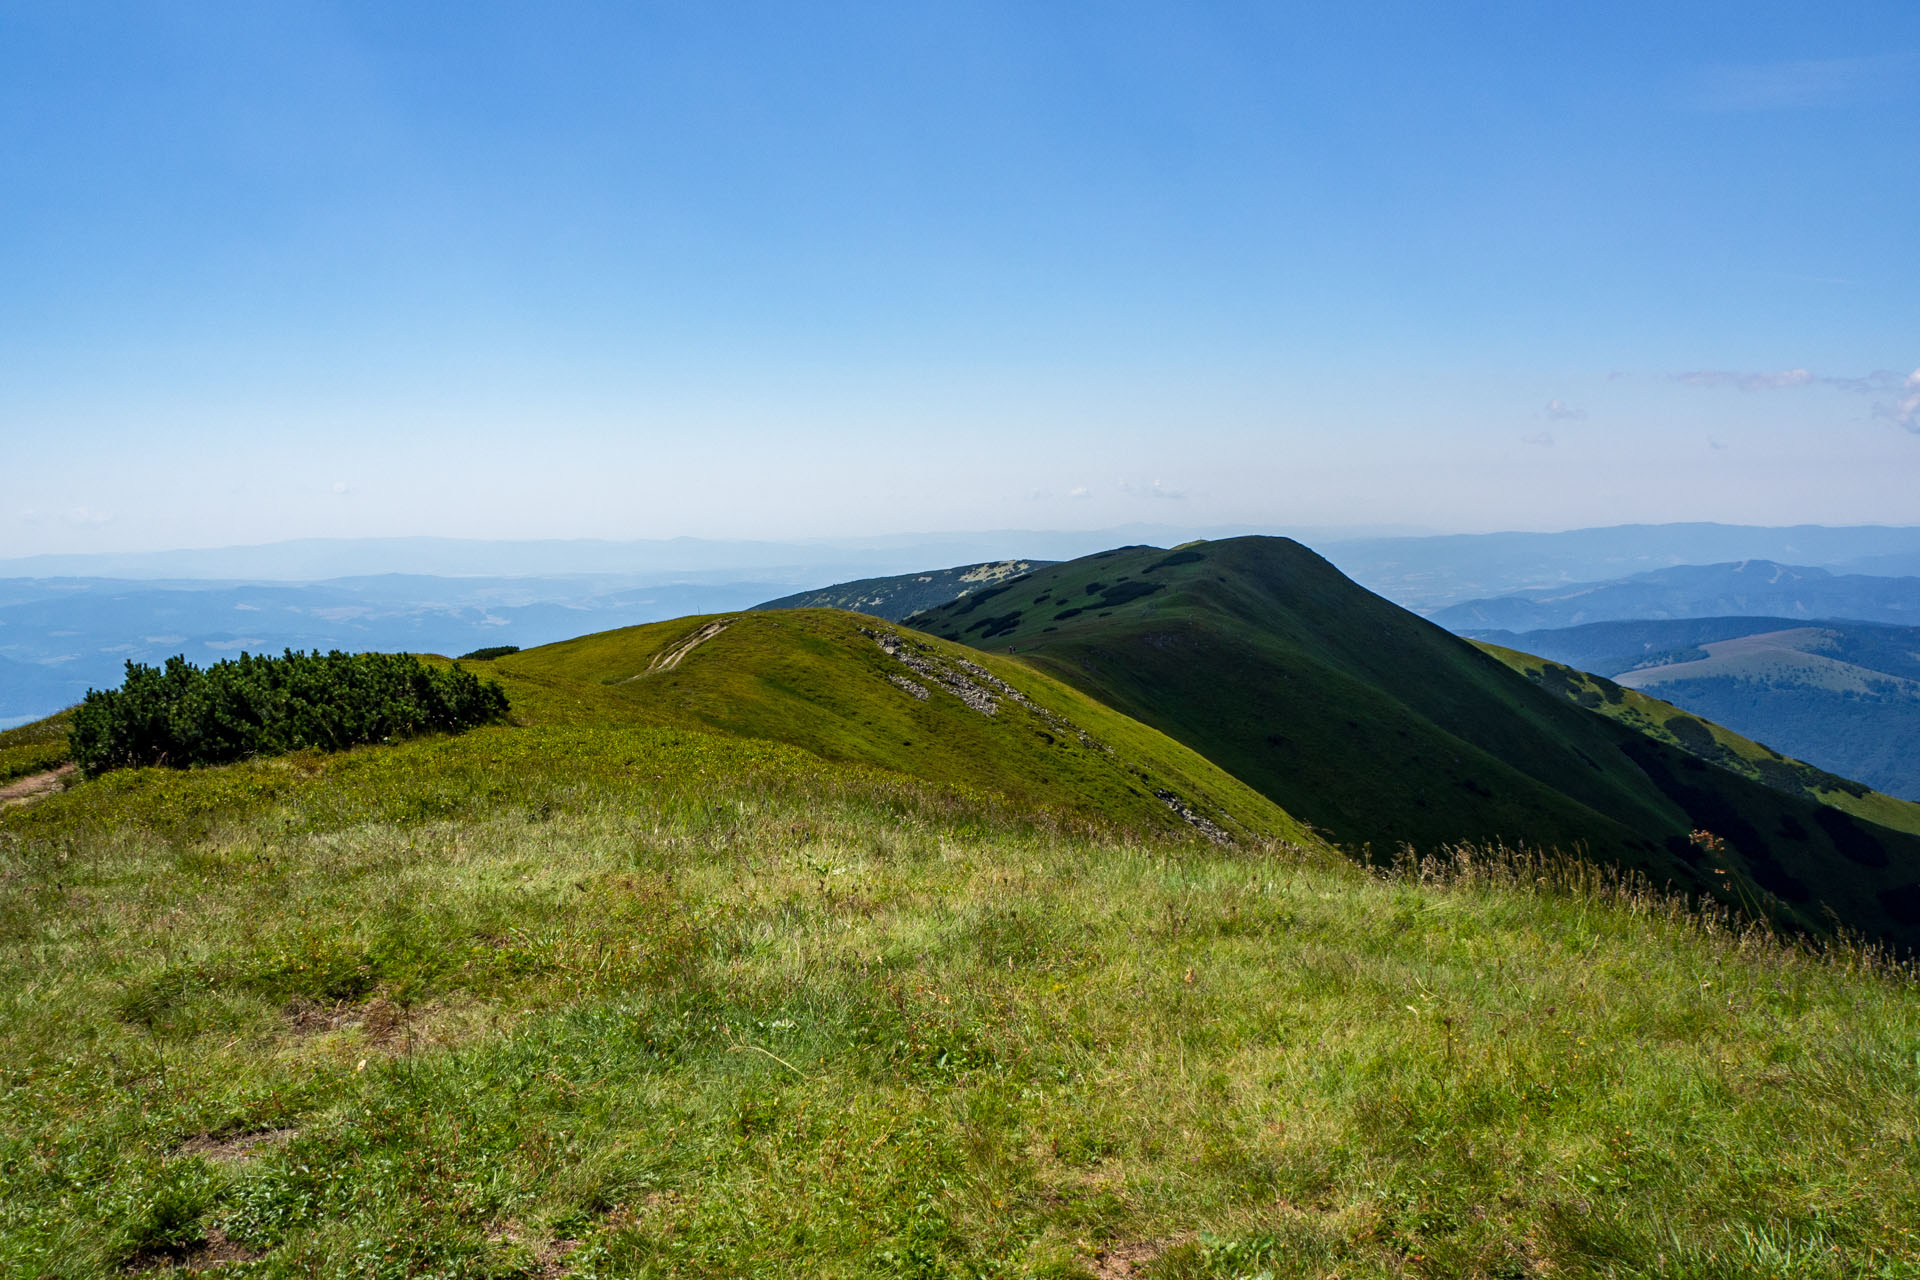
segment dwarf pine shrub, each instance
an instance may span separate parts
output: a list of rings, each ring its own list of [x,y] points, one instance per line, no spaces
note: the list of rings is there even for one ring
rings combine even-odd
[[[287,652],[280,658],[246,655],[201,669],[176,655],[159,668],[128,661],[124,683],[116,690],[90,690],[74,713],[69,734],[72,758],[89,777],[121,767],[156,765],[184,768],[304,749],[334,750],[437,732],[452,733],[505,717],[509,700],[497,682],[483,682],[457,665],[447,670],[433,668],[410,654]]]

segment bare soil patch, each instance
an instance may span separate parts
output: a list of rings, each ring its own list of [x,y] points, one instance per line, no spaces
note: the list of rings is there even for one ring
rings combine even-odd
[[[247,1131],[238,1131],[221,1134],[203,1134],[187,1140],[174,1150],[177,1156],[199,1156],[218,1162],[235,1162],[247,1159],[265,1148],[281,1144],[297,1136],[298,1130],[291,1128],[273,1128]]]
[[[212,1269],[227,1263],[256,1261],[264,1255],[230,1239],[223,1230],[216,1226],[208,1228],[205,1240],[197,1246],[141,1251],[128,1260],[125,1268],[128,1273],[137,1274],[160,1269],[183,1268],[191,1274]]]
[[[0,787],[0,809],[29,803],[64,789],[68,780],[76,771],[76,765],[66,764],[52,770],[23,777]]]
[[[418,1019],[421,1010],[407,1010],[381,997],[363,1002],[341,1002],[330,1004],[299,998],[287,1006],[285,1015],[296,1034],[310,1035],[356,1027],[360,1028],[370,1044],[384,1048],[404,1039],[409,1025]]]
[[[1188,1240],[1191,1236],[1176,1236],[1157,1240],[1139,1241],[1111,1245],[1096,1252],[1093,1261],[1093,1274],[1097,1280],[1119,1280],[1144,1274],[1143,1269],[1169,1249]]]
[[[563,1238],[540,1241],[530,1239],[527,1232],[516,1222],[511,1222],[499,1230],[491,1233],[491,1238],[497,1242],[528,1245],[534,1256],[534,1269],[526,1274],[541,1280],[558,1280],[573,1273],[566,1262],[567,1257],[581,1246],[577,1239]]]

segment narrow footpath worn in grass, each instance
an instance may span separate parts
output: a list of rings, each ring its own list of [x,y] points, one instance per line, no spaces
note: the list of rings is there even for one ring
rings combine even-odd
[[[1295,847],[1148,841],[1022,816],[989,797],[820,762],[797,751],[685,732],[484,731],[469,738],[180,774],[131,772],[0,817],[0,1264],[12,1275],[79,1276],[211,1268],[230,1276],[1910,1276],[1920,1252],[1920,1000],[1908,979],[1843,953],[1821,959],[1701,925],[1654,899],[1471,864],[1440,877],[1382,877]],[[516,768],[462,771],[511,739]]]

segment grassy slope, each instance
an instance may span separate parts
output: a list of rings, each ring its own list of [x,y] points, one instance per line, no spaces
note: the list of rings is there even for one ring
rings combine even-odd
[[[1802,795],[1893,830],[1920,835],[1920,805],[1855,785],[1815,767],[1787,757],[1711,721],[1695,717],[1679,707],[1648,694],[1531,654],[1484,642],[1474,643],[1538,685],[1543,683],[1579,705],[1620,722],[1648,736],[1790,794]]]
[[[1310,840],[1312,835],[1269,800],[1180,744],[1039,672],[956,645],[914,637],[930,660],[978,663],[1090,738],[1092,746],[1002,695],[997,713],[985,716],[883,651],[873,635],[902,633],[883,621],[828,609],[732,614],[724,631],[693,648],[673,670],[646,673],[652,659],[716,619],[692,618],[592,635],[469,666],[505,683],[520,718],[538,722],[641,723],[712,729],[722,733],[794,744],[823,757],[890,768],[930,781],[990,790],[1023,807],[1040,807],[1129,828],[1185,830],[1186,823],[1153,793],[1165,789],[1234,835]],[[889,681],[890,675],[910,679],[930,692],[919,700]]]
[[[1286,539],[1242,538],[1207,544],[1181,554],[1133,547],[1045,569],[996,594],[983,592],[907,621],[929,631],[996,649],[1005,647],[1193,747],[1297,815],[1350,844],[1435,846],[1456,840],[1497,840],[1576,849],[1693,891],[1731,878],[1741,899],[1758,889],[1777,898],[1767,908],[1817,930],[1831,908],[1851,927],[1910,946],[1920,944],[1920,838],[1863,824],[1717,769],[1541,691],[1468,643],[1358,588],[1319,557]],[[1686,841],[1696,827],[1728,839],[1732,865],[1716,866]]]
[[[71,712],[63,712],[55,716],[0,732],[0,785],[27,775],[43,772],[66,762],[70,757],[67,740]]]
[[[1041,673],[991,657],[982,664],[1056,718],[1051,722],[996,690],[996,714],[984,715],[881,651],[875,634],[901,634],[893,625],[832,610],[797,610],[778,613],[697,617],[605,632],[464,666],[507,687],[517,725],[539,732],[618,733],[637,727],[686,728],[797,746],[826,759],[882,767],[977,793],[991,792],[1003,802],[1121,829],[1192,833],[1193,827],[1154,793],[1165,790],[1232,838],[1273,838],[1317,844],[1317,836],[1263,796],[1180,744]],[[66,714],[0,734],[0,780],[51,767],[67,759]],[[653,658],[715,620],[727,620],[726,631],[694,648],[670,671],[646,673]],[[913,638],[928,658],[983,663],[971,649]],[[931,689],[919,701],[887,679],[900,675]],[[1086,731],[1085,741],[1062,726]]]
[[[1391,879],[1296,849],[1133,842],[1033,818],[984,795],[751,739],[581,718],[620,686],[541,687],[519,676],[529,727],[191,772],[113,774],[0,820],[0,1271],[84,1278],[203,1262],[200,1240],[221,1242],[228,1276],[1086,1276],[1126,1255],[1148,1276],[1900,1276],[1920,1252],[1914,1051],[1920,1043],[1920,989],[1842,952],[1822,960],[1700,927],[1657,903],[1523,874]]]

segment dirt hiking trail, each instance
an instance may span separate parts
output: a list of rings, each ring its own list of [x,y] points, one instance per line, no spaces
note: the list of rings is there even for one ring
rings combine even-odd
[[[0,809],[27,804],[64,789],[68,778],[76,772],[76,766],[67,763],[54,770],[26,776],[0,786]]]
[[[671,647],[656,655],[641,675],[672,671],[696,647],[720,634],[731,624],[733,618],[723,618],[707,623]]]

